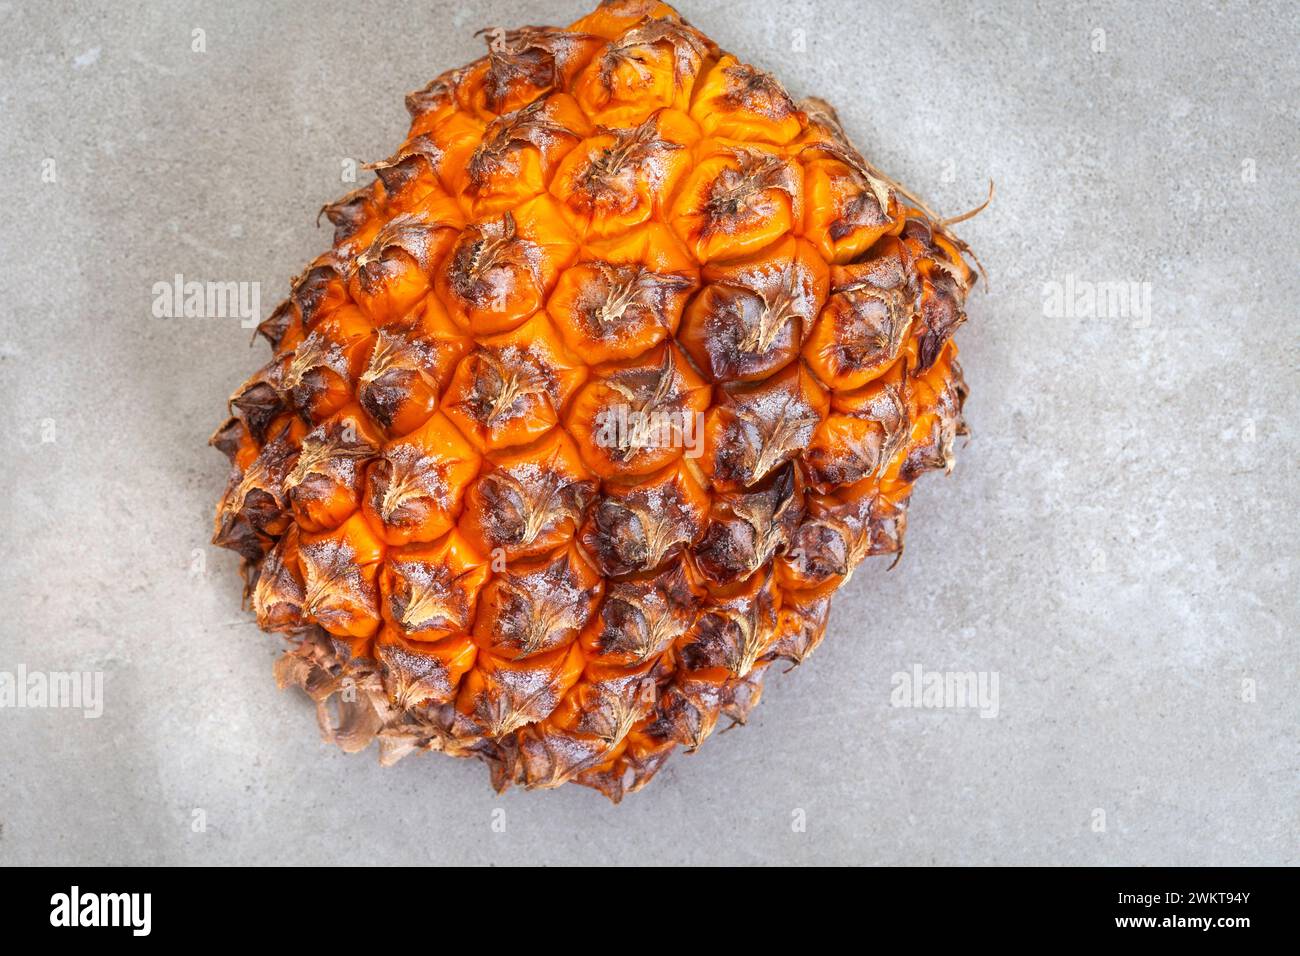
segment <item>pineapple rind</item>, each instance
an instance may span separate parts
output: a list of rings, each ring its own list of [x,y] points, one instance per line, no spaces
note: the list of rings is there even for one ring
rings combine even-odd
[[[901,554],[911,485],[925,470],[951,468],[966,391],[952,338],[974,279],[963,244],[921,203],[861,157],[824,101],[794,102],[774,78],[737,60],[656,0],[611,0],[569,27],[484,31],[488,54],[407,96],[412,130],[395,155],[374,165],[376,181],[325,207],[335,243],[296,279],[290,296],[260,327],[274,358],[237,391],[212,442],[232,460],[232,476],[216,516],[214,542],[239,551],[259,625],[291,641],[275,670],[280,686],[301,686],[316,702],[322,735],[351,753],[377,740],[382,763],[426,750],[485,760],[496,788],[584,783],[616,801],[647,784],[675,748],[697,749],[723,717],[742,725],[758,702],[772,662],[802,663],[822,639],[833,594],[866,556]],[[667,445],[605,428],[628,409],[683,426]]]

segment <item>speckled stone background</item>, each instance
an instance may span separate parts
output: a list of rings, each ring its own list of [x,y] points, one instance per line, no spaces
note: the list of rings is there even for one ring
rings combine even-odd
[[[961,227],[993,279],[960,332],[973,435],[953,475],[918,484],[904,561],[864,566],[838,600],[827,641],[802,669],[774,677],[749,727],[713,737],[698,755],[674,758],[650,788],[615,807],[588,789],[494,795],[479,764],[425,756],[382,771],[372,754],[349,757],[320,744],[307,698],[275,690],[269,670],[278,646],[242,612],[235,556],[207,545],[226,462],[205,444],[228,393],[266,358],[236,319],[154,319],[152,285],[173,278],[259,283],[267,311],[329,236],[311,225],[319,206],[346,191],[343,161],[385,158],[406,130],[402,94],[480,53],[477,27],[568,20],[585,12],[585,2],[180,3],[0,2],[0,456],[0,671],[102,671],[104,713],[0,708],[0,863],[559,863],[1290,864],[1300,860],[1297,495],[1300,20],[1295,4],[684,2],[684,13],[723,45],[783,78],[794,94],[827,96],[866,155],[950,215],[980,202],[991,177],[999,190],[990,211]],[[997,673],[999,713],[891,707],[892,675],[912,669]],[[1052,309],[1052,284],[1123,283],[1149,290],[1149,308]]]

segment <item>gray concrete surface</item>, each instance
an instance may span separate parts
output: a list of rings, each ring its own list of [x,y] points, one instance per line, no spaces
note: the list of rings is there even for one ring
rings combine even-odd
[[[0,671],[102,671],[103,717],[62,709],[0,709],[0,863],[512,863],[1295,864],[1298,831],[1297,477],[1300,34],[1295,4],[754,3],[686,0],[685,14],[722,44],[781,76],[796,94],[826,95],[869,157],[951,214],[980,201],[990,176],[999,187],[992,209],[961,228],[993,278],[961,333],[973,436],[954,474],[919,485],[902,565],[864,567],[838,601],[827,642],[803,669],[773,679],[750,727],[717,737],[617,808],[586,789],[494,795],[480,766],[433,755],[381,771],[372,755],[347,757],[320,744],[306,698],[276,691],[268,670],[278,647],[240,609],[235,557],[206,543],[225,464],[205,443],[229,391],[264,359],[235,319],[154,319],[153,283],[186,278],[260,283],[268,310],[327,236],[311,226],[317,208],[343,192],[342,161],[385,157],[406,128],[402,94],[479,53],[478,26],[571,19],[585,2],[220,3],[0,2],[0,404],[3,433],[0,508]],[[892,676],[915,666],[998,675],[998,714],[891,707]],[[1050,283],[1149,283],[1149,309],[1052,310]],[[192,52],[193,29],[205,30],[206,52]]]

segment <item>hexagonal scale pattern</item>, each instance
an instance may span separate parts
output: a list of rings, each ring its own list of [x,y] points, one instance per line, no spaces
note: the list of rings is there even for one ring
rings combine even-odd
[[[794,103],[775,79],[723,52],[664,3],[613,0],[569,27],[485,31],[486,56],[406,97],[413,124],[405,144],[374,168],[377,180],[325,208],[335,243],[295,280],[290,297],[260,326],[274,357],[230,398],[230,417],[212,440],[233,462],[213,540],[241,553],[257,622],[292,642],[275,670],[281,683],[302,686],[317,702],[325,737],[355,751],[378,739],[383,761],[426,749],[486,760],[497,786],[585,783],[615,800],[645,784],[677,746],[696,749],[723,718],[744,723],[775,660],[799,664],[821,640],[833,594],[865,556],[900,553],[911,484],[924,470],[950,467],[965,391],[951,338],[973,279],[962,244],[922,205],[860,157],[824,102]]]

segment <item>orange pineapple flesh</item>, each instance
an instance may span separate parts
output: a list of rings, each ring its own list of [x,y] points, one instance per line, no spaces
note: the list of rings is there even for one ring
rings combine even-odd
[[[569,27],[485,31],[487,55],[406,97],[413,124],[405,144],[375,168],[377,181],[326,207],[335,243],[295,280],[290,297],[259,327],[275,354],[230,400],[230,417],[212,439],[233,463],[213,540],[242,554],[258,625],[290,639],[276,676],[315,698],[324,735],[350,752],[377,740],[385,763],[420,749],[486,760],[497,787],[587,784],[615,800],[644,786],[678,745],[694,751],[722,719],[744,723],[774,661],[802,662],[822,639],[832,595],[866,556],[901,553],[911,485],[924,470],[950,467],[965,391],[952,337],[974,278],[961,245],[924,207],[861,158],[824,102],[794,103],[775,79],[727,54],[662,2],[612,0]],[[634,421],[677,423],[666,432],[608,427],[631,414]]]

